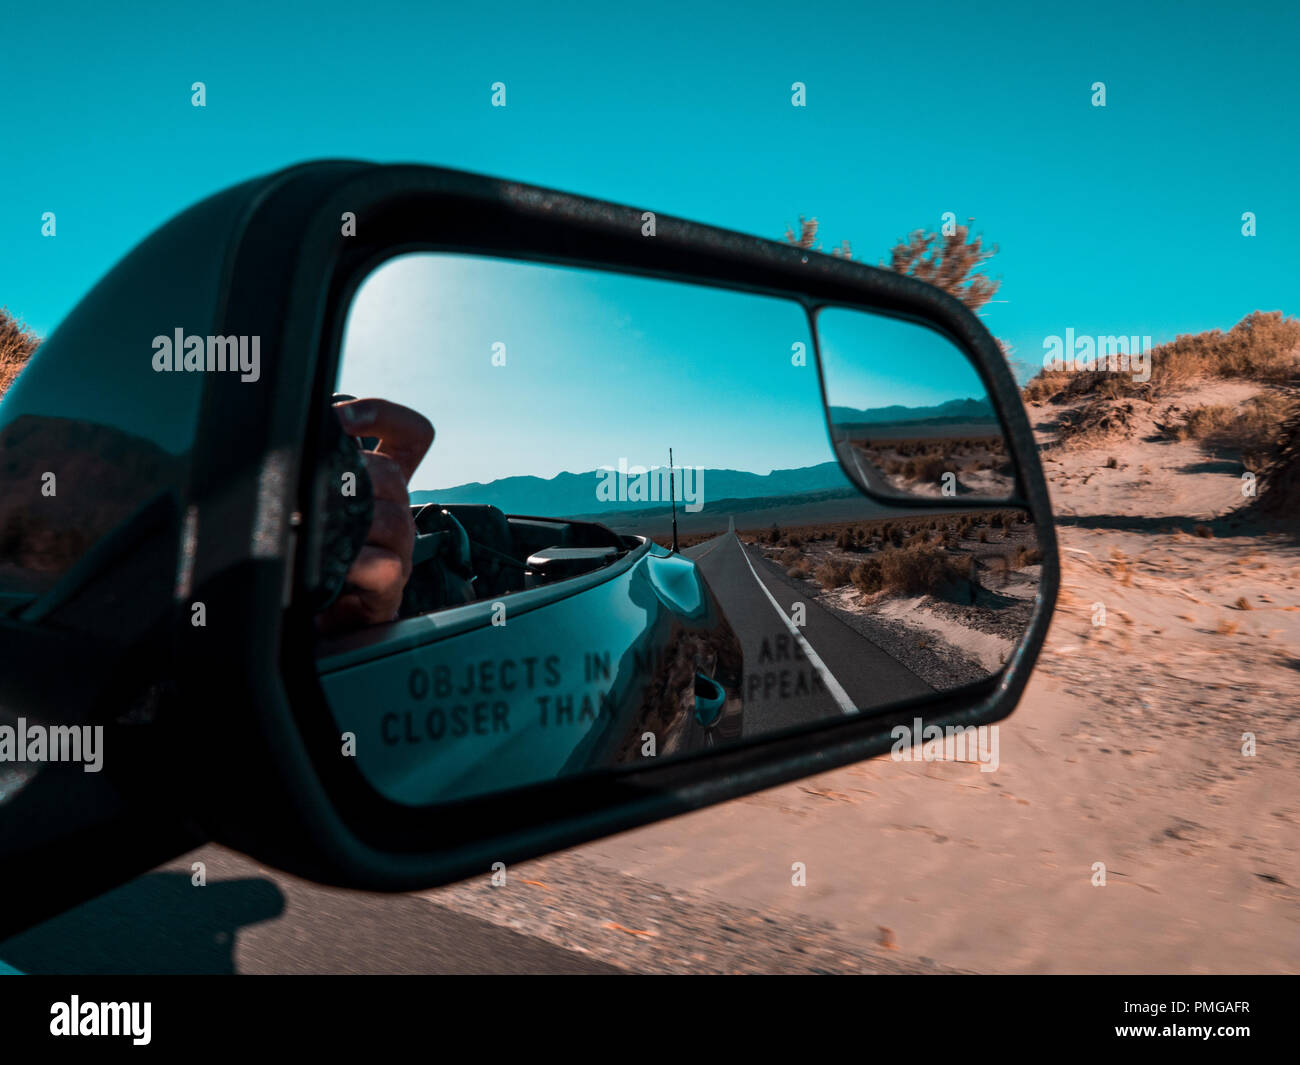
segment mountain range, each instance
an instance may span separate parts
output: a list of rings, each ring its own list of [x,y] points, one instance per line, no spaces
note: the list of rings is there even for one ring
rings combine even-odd
[[[829,407],[832,423],[836,425],[855,424],[907,424],[918,423],[939,424],[988,420],[996,418],[991,403],[988,399],[963,398],[950,400],[934,406],[909,407],[898,404],[880,408],[862,409],[840,406]]]
[[[475,482],[432,491],[411,491],[412,504],[429,502],[494,505],[509,514],[578,516],[631,510],[667,507],[668,500],[635,501],[626,499],[606,502],[596,495],[603,476],[596,469],[583,473],[563,472],[550,479],[533,476],[512,476],[485,483]],[[765,474],[727,469],[703,469],[702,501],[707,511],[711,501],[797,496],[853,488],[835,461],[808,467],[780,470]],[[679,513],[686,510],[680,494],[677,503]],[[687,487],[693,489],[694,481],[687,480]],[[677,484],[682,484],[680,467]]]

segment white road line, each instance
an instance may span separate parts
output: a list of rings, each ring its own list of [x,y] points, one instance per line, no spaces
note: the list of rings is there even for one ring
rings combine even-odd
[[[737,537],[737,544],[756,582],[799,645],[810,662],[820,675],[825,685],[843,713],[847,715],[859,712],[845,690],[793,622],[785,613],[775,598],[758,575],[742,542]]]
[[[706,557],[713,551],[725,540],[725,536],[719,536],[703,553],[692,557],[693,561],[697,562]]]

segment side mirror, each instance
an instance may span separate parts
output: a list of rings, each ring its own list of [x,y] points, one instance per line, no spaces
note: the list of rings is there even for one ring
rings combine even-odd
[[[1044,479],[1017,386],[997,344],[975,316],[946,293],[889,271],[659,215],[650,237],[641,210],[435,168],[322,162],[227,193],[240,203],[220,237],[229,251],[204,324],[216,334],[260,339],[260,376],[204,373],[185,476],[170,483],[168,557],[178,576],[156,600],[148,662],[164,652],[176,700],[137,740],[127,787],[142,800],[183,793],[186,813],[219,840],[283,868],[332,883],[395,891],[429,886],[885,752],[919,718],[942,729],[987,726],[1012,712],[1039,651],[1058,587],[1056,548]],[[338,392],[391,399],[420,411],[438,428],[434,448],[408,484],[421,541],[401,616],[389,623],[322,635],[315,618],[358,549],[357,470],[341,463],[332,397]],[[164,276],[194,248],[183,240],[159,247],[135,277]],[[452,581],[442,552],[452,521],[465,535]],[[34,614],[79,609],[71,585]],[[356,215],[356,236],[339,234],[342,212]]]
[[[824,383],[829,431],[841,464],[864,492],[883,501],[913,502],[918,499],[979,499],[993,507],[1010,502],[1016,495],[1015,468],[1008,454],[1003,428],[977,368],[954,339],[934,326],[841,307],[823,307],[815,314],[818,348]]]
[[[727,691],[712,678],[696,672],[694,686],[695,701],[694,710],[696,721],[707,729],[718,722],[727,697]]]

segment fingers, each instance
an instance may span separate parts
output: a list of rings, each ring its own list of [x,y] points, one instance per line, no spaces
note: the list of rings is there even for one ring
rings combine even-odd
[[[349,569],[344,590],[317,621],[320,631],[331,634],[350,631],[354,628],[396,620],[400,607],[409,560],[386,548],[367,544],[361,551]]]
[[[399,553],[380,545],[367,544],[361,550],[347,574],[347,581],[367,602],[372,603],[377,620],[389,620],[395,614],[400,603],[409,564]]]
[[[378,436],[380,443],[376,452],[394,460],[401,471],[404,481],[409,481],[433,442],[435,431],[428,419],[408,407],[379,398],[365,398],[338,403],[335,407],[345,432],[354,437]]]
[[[374,453],[363,453],[374,491],[373,515],[365,546],[348,569],[347,580],[360,596],[360,608],[368,623],[390,620],[396,615],[412,568],[412,558],[416,533],[405,480],[394,459]]]
[[[406,562],[402,576],[402,586],[409,575],[416,532],[405,480],[397,463],[389,457],[372,452],[362,452],[373,489],[373,512],[371,525],[366,543],[392,552]]]
[[[390,552],[404,562],[401,578],[403,587],[410,571],[416,532],[409,507],[392,501],[376,499],[374,506],[374,513],[366,545]]]
[[[345,590],[320,620],[323,631],[345,631],[358,626],[391,621],[397,616],[411,569],[416,534],[407,485],[434,439],[434,428],[421,414],[404,406],[381,399],[357,399],[334,405],[345,432],[352,437],[378,437],[380,442],[376,450],[361,452],[373,489],[373,514],[365,545],[349,567]]]
[[[407,480],[399,464],[391,457],[375,452],[361,452],[371,483],[375,500],[387,500],[405,505],[409,503]]]

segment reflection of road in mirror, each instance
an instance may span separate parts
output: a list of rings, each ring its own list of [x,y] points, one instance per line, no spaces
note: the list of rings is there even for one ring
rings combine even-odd
[[[929,498],[971,496],[997,501],[1009,498],[1014,491],[1014,469],[1000,425],[988,400],[965,398],[930,407],[857,410],[839,406],[830,406],[831,432],[841,462],[855,472],[863,485],[876,492]]]
[[[945,335],[913,322],[832,306],[817,313],[817,326],[830,432],[840,460],[866,489],[889,496],[980,497],[995,501],[1007,500],[1014,492],[1014,468],[1007,451],[999,418],[972,364],[960,348]]]
[[[356,769],[387,800],[412,807],[508,790],[576,774],[628,770],[951,690],[999,672],[1027,627],[1038,589],[1033,531],[1009,511],[936,516],[864,497],[863,485],[886,494],[1006,498],[1013,483],[999,420],[964,352],[946,336],[908,321],[834,308],[819,312],[820,365],[802,308],[792,301],[658,280],[465,256],[412,254],[385,263],[357,292],[345,332],[336,386],[353,394],[398,396],[437,426],[437,443],[407,484],[419,548],[396,621],[318,644],[320,681],[340,733],[357,736]],[[602,393],[612,350],[644,386],[615,394]]]
[[[933,688],[901,663],[861,637],[824,606],[808,598],[807,592],[770,565],[760,550],[745,545],[736,535],[728,533],[686,550],[687,556],[695,558],[741,640],[744,651],[745,735],[750,737],[932,692]]]
[[[1038,594],[1042,556],[1026,514],[1012,509],[846,522],[832,522],[740,531],[738,543],[720,555],[744,551],[758,581],[771,591],[788,619],[798,610],[807,621],[800,632],[859,710],[879,707],[934,690],[948,690],[986,678],[1003,667],[1028,626]],[[784,672],[802,667],[779,659],[784,643],[746,647],[746,695],[790,690]],[[734,575],[710,573],[711,542],[693,548],[725,608],[734,592]],[[746,725],[764,718],[746,702]],[[734,622],[743,640],[753,614],[747,612],[744,622]]]
[[[862,438],[852,438],[849,442],[875,469],[877,475],[896,493],[933,498],[971,495],[995,500],[1009,497],[1014,489],[1014,470],[999,430],[990,435],[944,437],[894,438],[879,434]]]

